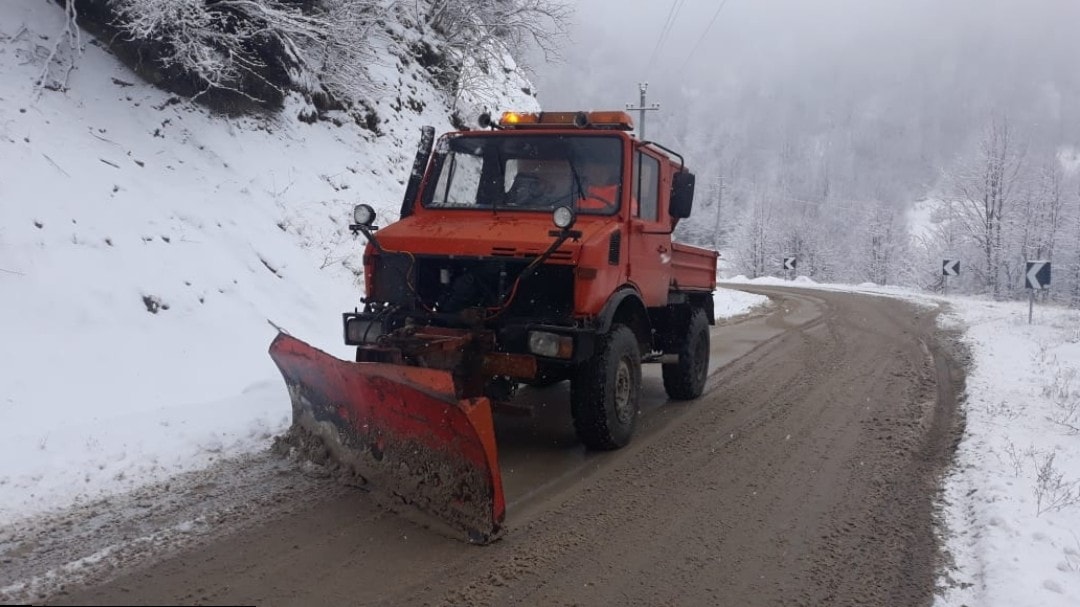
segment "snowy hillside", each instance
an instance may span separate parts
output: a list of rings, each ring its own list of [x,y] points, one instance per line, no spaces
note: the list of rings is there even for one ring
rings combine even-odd
[[[86,35],[65,93],[33,87],[64,24],[62,9],[50,2],[19,0],[0,3],[0,306],[0,426],[5,429],[0,458],[0,520],[69,503],[71,499],[134,485],[262,446],[288,423],[289,401],[266,349],[275,332],[270,321],[330,352],[341,354],[340,313],[359,304],[359,245],[345,229],[354,203],[371,202],[385,218],[395,217],[422,124],[451,131],[447,101],[418,70],[389,51],[374,75],[385,93],[370,103],[380,118],[377,134],[347,120],[299,121],[298,115],[312,111],[300,97],[289,97],[281,114],[255,118],[223,118],[143,83]],[[537,107],[519,74],[499,72],[494,109]],[[401,26],[400,38],[418,35]],[[401,103],[400,95],[423,103]]]

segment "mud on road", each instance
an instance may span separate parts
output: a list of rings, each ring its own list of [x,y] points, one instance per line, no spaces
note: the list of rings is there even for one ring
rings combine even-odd
[[[472,546],[419,525],[410,516],[378,506],[369,494],[320,477],[319,470],[260,455],[141,492],[46,519],[0,528],[0,601],[50,601],[57,604],[492,605],[929,605],[940,558],[934,532],[934,499],[963,423],[956,402],[964,380],[949,337],[935,327],[935,311],[892,299],[830,292],[748,287],[774,299],[770,312],[713,331],[714,369],[706,395],[691,403],[667,403],[657,373],[647,373],[641,427],[631,446],[614,453],[586,453],[575,441],[568,417],[565,385],[531,391],[526,397],[541,411],[536,417],[497,419],[508,501],[507,535],[491,546]]]

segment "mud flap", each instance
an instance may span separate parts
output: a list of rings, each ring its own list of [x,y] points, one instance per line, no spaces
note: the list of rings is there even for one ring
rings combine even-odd
[[[452,375],[445,371],[380,363],[345,362],[281,332],[270,345],[269,353],[283,375],[292,400],[293,424],[320,438],[334,459],[365,479],[373,490],[413,506],[466,533],[470,542],[487,543],[499,536],[505,516],[505,500],[499,471],[491,407],[487,398],[456,399]]]

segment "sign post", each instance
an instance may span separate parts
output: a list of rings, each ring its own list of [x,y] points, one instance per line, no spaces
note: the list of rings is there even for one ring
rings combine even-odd
[[[788,272],[788,276],[789,280],[793,280],[795,271],[797,267],[797,262],[796,257],[793,256],[789,257],[785,257],[783,260],[783,268]]]
[[[1033,316],[1033,309],[1035,298],[1035,290],[1049,288],[1051,281],[1051,262],[1043,260],[1035,260],[1026,262],[1025,286],[1029,291],[1029,324],[1032,324]]]
[[[959,268],[959,260],[944,259],[942,264],[943,286],[943,294],[947,296],[948,278],[951,276],[958,276],[960,271]]]

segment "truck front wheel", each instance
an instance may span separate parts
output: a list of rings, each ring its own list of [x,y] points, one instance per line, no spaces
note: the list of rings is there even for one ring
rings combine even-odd
[[[641,355],[636,335],[625,325],[615,325],[608,334],[598,337],[596,350],[592,357],[577,369],[571,381],[571,406],[576,433],[587,448],[594,450],[612,450],[628,445],[636,426],[641,388]]]
[[[679,358],[677,363],[661,365],[664,387],[669,397],[675,400],[688,400],[697,398],[703,393],[708,373],[710,349],[708,321],[704,309],[695,308],[684,322],[678,324],[674,338],[677,345],[676,352]]]

